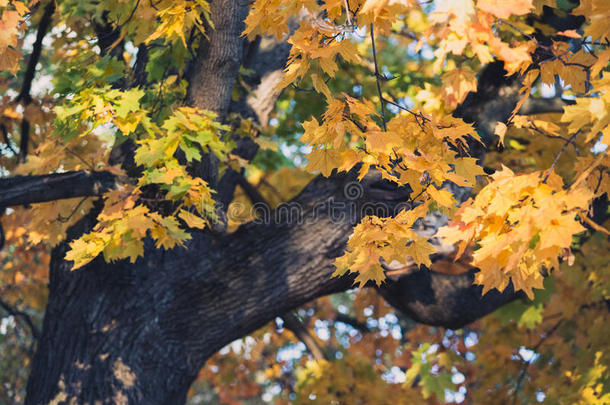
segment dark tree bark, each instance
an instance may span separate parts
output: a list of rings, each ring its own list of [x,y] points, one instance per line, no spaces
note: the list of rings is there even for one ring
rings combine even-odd
[[[314,179],[292,203],[293,212],[268,212],[262,220],[243,225],[235,233],[195,232],[185,247],[166,251],[158,249],[147,239],[144,256],[133,264],[123,261],[108,264],[100,257],[77,271],[71,271],[71,263],[64,260],[68,242],[94,227],[98,207],[69,230],[67,241],[53,250],[50,270],[49,297],[42,333],[28,384],[26,404],[81,403],[184,404],[187,391],[205,361],[224,345],[255,330],[270,321],[318,297],[345,290],[352,286],[353,277],[332,278],[334,259],[343,253],[348,238],[367,204],[383,204],[390,214],[405,199],[406,191],[389,186],[374,171],[361,182],[363,193],[357,200],[345,194],[345,187],[356,180],[354,173]],[[209,40],[200,46],[191,74],[188,101],[194,106],[216,111],[222,119],[229,110],[252,113],[263,123],[276,99],[268,94],[284,62],[287,48],[283,43],[271,48],[255,45],[252,57],[240,36],[247,9],[247,1],[212,1],[212,16],[216,30],[209,32]],[[472,285],[473,271],[459,275],[443,275],[426,269],[388,280],[378,291],[388,302],[421,323],[457,328],[481,317],[518,296],[509,288],[503,293],[490,293],[481,298],[480,289]],[[0,207],[86,195],[97,195],[114,184],[115,178],[108,174],[77,172],[65,174],[3,180],[4,190],[0,192]],[[484,107],[489,99],[497,99],[500,89],[515,85],[490,74],[483,97],[472,97],[461,113],[484,126],[501,119],[516,101],[514,96],[493,111]],[[247,100],[231,105],[231,91],[244,56],[260,73],[259,90]],[[240,177],[230,172],[218,182],[221,201],[228,202]],[[200,175],[210,179],[217,178],[215,163],[209,159],[204,167],[197,168]],[[256,150],[247,145],[240,145],[237,152],[251,157]],[[26,193],[24,185],[35,184],[39,191]],[[257,58],[271,58],[266,64]]]
[[[79,171],[36,176],[18,176],[0,179],[0,208],[12,206],[51,201],[68,198],[90,196],[98,196],[115,187],[116,178],[113,174],[106,172],[96,172]]]

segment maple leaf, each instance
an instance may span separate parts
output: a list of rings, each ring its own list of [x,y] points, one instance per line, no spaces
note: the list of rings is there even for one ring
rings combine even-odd
[[[476,182],[476,177],[479,176],[485,175],[483,168],[477,164],[477,158],[460,158],[455,161],[454,166],[455,173],[463,178],[473,186]]]
[[[434,248],[429,242],[422,238],[415,238],[413,242],[406,246],[403,251],[407,257],[411,257],[418,266],[430,267],[431,263],[430,255],[431,255],[437,251]]]
[[[454,69],[446,73],[442,76],[442,93],[446,104],[450,106],[455,107],[463,101],[469,92],[477,91],[477,80],[475,74],[468,68],[457,68],[459,69]]]
[[[127,118],[130,113],[140,110],[140,105],[139,101],[145,94],[144,90],[138,89],[131,89],[121,94],[121,97],[116,104],[114,110],[118,117],[123,119]]]
[[[166,249],[170,249],[177,245],[182,245],[184,241],[192,238],[188,233],[181,229],[177,220],[172,217],[161,217],[159,216],[155,218],[158,224],[159,225],[151,229],[151,236],[156,240],[156,244],[158,247],[162,247]]]
[[[88,263],[100,254],[104,250],[106,243],[100,239],[93,239],[82,237],[70,243],[70,249],[66,254],[65,259],[74,262],[72,269],[73,270],[77,269]]]
[[[448,207],[452,207],[456,202],[452,195],[449,191],[442,189],[440,190],[433,186],[430,186],[426,191],[435,202],[441,206]]]
[[[570,246],[572,242],[572,236],[586,230],[579,222],[575,220],[573,216],[567,215],[562,215],[550,221],[550,222],[547,226],[540,230],[540,246],[542,249],[555,246],[557,247],[566,248]]]
[[[187,226],[191,228],[204,229],[207,224],[206,220],[186,210],[182,209],[179,213],[179,217],[184,220]]]
[[[507,18],[513,15],[522,15],[527,14],[532,11],[533,7],[532,0],[513,0],[509,1],[495,0],[477,0],[477,7],[482,10],[494,15],[499,18]]]
[[[311,172],[319,170],[321,174],[325,177],[329,177],[332,171],[336,168],[341,166],[341,156],[339,152],[332,149],[325,149],[319,149],[312,152],[308,155],[309,161],[306,167],[307,170]]]

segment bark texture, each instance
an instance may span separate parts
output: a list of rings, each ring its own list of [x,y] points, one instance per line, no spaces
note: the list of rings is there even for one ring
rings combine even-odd
[[[244,54],[244,39],[240,36],[244,28],[244,20],[247,15],[248,9],[247,0],[216,0],[210,2],[210,14],[214,27],[208,27],[206,34],[208,38],[203,40],[198,49],[196,58],[190,76],[186,102],[190,105],[217,113],[219,121],[224,121],[228,112],[233,88]],[[206,154],[199,165],[193,168],[193,174],[203,178],[215,187],[217,182],[218,160],[211,154]]]
[[[9,178],[0,179],[0,208],[35,203],[53,201],[60,199],[88,196],[98,196],[115,186],[116,178],[113,174],[106,172],[96,172],[78,171],[37,176],[17,176]]]

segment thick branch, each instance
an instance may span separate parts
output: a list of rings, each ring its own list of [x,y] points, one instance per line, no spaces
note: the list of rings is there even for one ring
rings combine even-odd
[[[519,111],[519,114],[524,115],[529,115],[549,113],[558,113],[563,112],[564,107],[576,103],[572,100],[565,100],[561,98],[557,97],[553,98],[534,98],[530,97],[524,104]]]
[[[315,338],[303,324],[296,315],[291,312],[288,312],[281,317],[284,323],[284,326],[289,330],[305,345],[315,359],[319,361],[326,359],[321,348]],[[237,183],[241,186],[252,203],[262,205],[268,207],[270,206],[259,191],[240,173],[237,173]]]
[[[521,296],[515,293],[511,284],[501,293],[494,289],[482,296],[482,287],[473,285],[475,269],[467,273],[455,275],[436,273],[426,269],[412,272],[396,280],[390,280],[382,285],[379,291],[389,304],[403,312],[417,322],[435,326],[442,326],[454,329],[460,328],[492,312],[503,305]]]
[[[30,93],[31,87],[35,74],[36,67],[40,58],[43,44],[43,40],[49,28],[52,21],[52,17],[55,10],[55,0],[50,0],[45,7],[44,12],[39,23],[35,43],[34,41],[32,52],[28,60],[28,64],[25,72],[21,90],[15,101],[22,101],[26,104],[29,104],[32,100]]]
[[[251,70],[253,74],[244,79],[245,85],[250,89],[248,95],[230,104],[230,112],[239,113],[243,119],[252,119],[260,125],[265,127],[274,108],[279,94],[276,87],[284,76],[283,70],[289,54],[290,46],[287,42],[279,42],[271,38],[259,39],[250,44],[244,62],[244,66]],[[226,208],[233,197],[234,191],[240,177],[239,173],[229,168],[218,182],[218,201]],[[239,138],[237,142],[237,148],[231,152],[249,161],[253,159],[259,148],[258,144],[249,138]]]
[[[247,1],[239,0],[230,6],[222,1],[212,1],[210,14],[215,28],[207,30],[208,40],[204,40],[198,50],[189,79],[189,87],[187,97],[187,103],[200,108],[215,111],[219,116],[219,120],[223,121],[228,111],[231,100],[231,95],[237,74],[243,58],[243,40],[241,36],[244,27],[243,22],[248,11]]]
[[[6,207],[51,201],[69,198],[100,195],[109,189],[115,186],[116,176],[108,172],[96,172],[78,171],[34,176],[18,176],[0,179],[0,207]]]
[[[233,234],[223,237],[214,244],[217,256],[212,269],[198,272],[200,281],[194,281],[191,275],[189,286],[184,284],[177,297],[173,307],[174,334],[187,340],[197,352],[213,351],[229,341],[252,331],[269,321],[317,297],[351,288],[353,277],[332,278],[334,259],[343,253],[348,238],[367,205],[372,203],[381,204],[390,212],[405,198],[404,191],[389,192],[378,173],[372,173],[363,180],[364,196],[356,201],[343,194],[346,187],[356,175],[343,175],[332,179],[316,178],[290,205],[268,213],[261,213],[259,222],[246,224]],[[451,276],[423,270],[412,275],[390,282],[380,290],[386,299],[421,322],[450,327],[459,327],[492,311],[515,297],[510,288],[498,299],[493,292],[481,298],[480,288],[472,285],[472,273]],[[207,340],[201,332],[221,328],[226,335],[218,342]],[[209,301],[213,299],[218,312],[210,310]],[[175,315],[182,320],[175,324]],[[205,319],[196,315],[206,313]],[[466,313],[472,309],[472,316]]]
[[[51,0],[47,4],[45,8],[39,24],[36,39],[33,45],[33,49],[28,61],[21,90],[15,101],[22,101],[26,106],[32,102],[32,98],[30,93],[32,84],[35,74],[36,67],[40,58],[43,44],[43,40],[51,24],[53,14],[55,10],[55,1]],[[19,152],[19,161],[24,162],[27,156],[29,144],[30,127],[30,123],[28,119],[24,117],[21,122],[21,134]]]

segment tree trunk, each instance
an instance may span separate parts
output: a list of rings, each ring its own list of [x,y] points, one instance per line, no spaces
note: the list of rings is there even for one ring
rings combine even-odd
[[[172,254],[147,247],[146,257],[132,265],[122,262],[112,264],[104,262],[103,258],[98,258],[80,271],[70,271],[71,264],[63,260],[67,247],[65,243],[52,251],[48,304],[45,315],[43,330],[28,382],[26,404],[70,403],[111,404],[141,403],[146,404],[184,404],[188,387],[196,376],[202,362],[194,363],[182,342],[171,335],[167,329],[171,324],[172,286],[171,279],[164,283],[164,277],[178,277],[185,266],[172,265],[178,259],[179,251]],[[69,230],[69,237],[73,237],[91,227],[93,214]],[[199,264],[205,267],[205,259]]]
[[[151,290],[151,278],[163,276],[148,273],[142,262],[135,266],[109,265],[98,259],[84,271],[69,273],[56,250],[53,256],[53,272],[62,271],[51,279],[49,302],[45,316],[43,331],[28,383],[26,404],[70,403],[155,404],[184,404],[188,388],[197,374],[200,363],[194,365],[181,341],[169,338],[166,328],[170,291]],[[164,260],[160,251],[147,258],[155,261]]]

